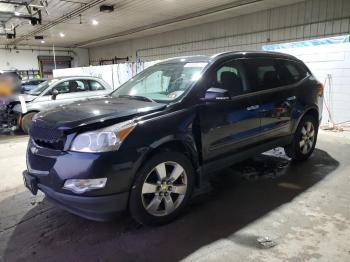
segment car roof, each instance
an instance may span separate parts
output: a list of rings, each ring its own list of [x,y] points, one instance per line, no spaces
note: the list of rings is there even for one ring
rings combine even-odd
[[[260,51],[233,51],[231,52],[226,52],[220,53],[210,56],[196,55],[198,56],[186,56],[171,58],[163,61],[158,64],[162,64],[172,63],[185,62],[192,63],[199,62],[215,62],[215,61],[227,58],[256,58],[254,57],[277,58],[289,59],[291,60],[300,61],[300,60],[293,56],[288,54],[276,52]]]
[[[38,81],[46,81],[49,79],[43,78],[36,78],[38,79],[35,78],[33,79],[22,80],[25,82]]]
[[[61,80],[67,80],[82,79],[100,80],[104,81],[102,80],[104,79],[100,78],[91,76],[64,76],[60,77],[56,77],[52,79]]]

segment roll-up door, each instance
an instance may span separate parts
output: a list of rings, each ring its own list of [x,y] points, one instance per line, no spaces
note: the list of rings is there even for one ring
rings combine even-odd
[[[71,66],[72,57],[68,56],[56,56],[54,60],[54,56],[38,56],[38,59],[42,76],[42,77],[47,78],[52,78],[53,72],[55,68],[55,61],[56,59],[56,69],[59,69],[70,68]]]

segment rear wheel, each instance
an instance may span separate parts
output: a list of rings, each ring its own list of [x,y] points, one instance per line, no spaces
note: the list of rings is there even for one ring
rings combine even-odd
[[[23,116],[21,120],[21,128],[24,133],[28,134],[29,132],[29,130],[32,124],[32,120],[34,116],[37,112],[31,112],[33,113],[29,113]]]
[[[285,150],[287,155],[294,160],[301,161],[308,159],[314,151],[317,139],[318,129],[318,122],[312,115],[307,115],[302,118],[294,135],[292,144],[286,147]]]
[[[137,175],[136,181],[131,193],[129,207],[132,217],[141,224],[151,225],[155,225],[167,223],[174,219],[181,213],[188,202],[191,194],[194,182],[194,171],[191,163],[185,155],[177,152],[163,152],[155,155],[141,168]]]

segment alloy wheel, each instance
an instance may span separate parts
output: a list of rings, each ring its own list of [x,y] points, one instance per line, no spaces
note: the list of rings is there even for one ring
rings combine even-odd
[[[164,216],[168,215],[177,209],[183,201],[187,191],[187,175],[183,167],[179,164],[175,162],[162,162],[152,169],[150,173],[147,176],[142,187],[141,194],[143,205],[146,211],[153,216]]]
[[[306,155],[307,154],[311,151],[315,141],[315,129],[313,123],[309,121],[305,122],[301,130],[301,137],[299,143],[300,149],[302,154]]]

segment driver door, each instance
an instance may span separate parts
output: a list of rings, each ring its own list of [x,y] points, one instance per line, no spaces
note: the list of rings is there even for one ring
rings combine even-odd
[[[89,88],[88,84],[85,80],[81,80],[77,79],[78,80],[69,80],[59,83],[54,87],[53,86],[52,90],[56,89],[58,91],[58,95],[54,98],[50,93],[51,99],[50,103],[48,103],[48,109],[50,109],[54,108],[58,106],[69,104],[80,100],[83,100],[89,97]]]
[[[243,64],[238,60],[232,60],[224,63],[211,72],[209,77],[212,84],[205,89],[208,89],[213,87],[228,90],[231,97],[226,100],[206,101],[203,106],[199,109],[199,114],[202,136],[202,149],[204,162],[208,163],[217,159],[221,159],[226,156],[231,156],[235,153],[247,149],[259,141],[258,137],[260,130],[260,121],[259,110],[260,104],[259,97],[254,94],[254,90],[250,90],[246,82]]]

